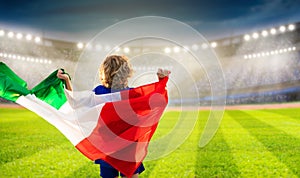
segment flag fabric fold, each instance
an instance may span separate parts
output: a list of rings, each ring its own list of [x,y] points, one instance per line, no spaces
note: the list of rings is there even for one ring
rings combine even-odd
[[[19,77],[8,67],[3,63],[0,62],[0,97],[13,101],[21,105],[34,112],[53,125],[68,138],[73,145],[84,155],[91,160],[103,159],[125,175],[130,177],[141,163],[147,154],[148,145],[157,127],[160,118],[168,102],[166,86],[168,80],[167,76],[157,82],[141,86],[133,89],[102,95],[96,95],[91,91],[81,91],[71,92],[64,89],[64,82],[56,77],[57,70],[55,71],[39,84],[31,90],[27,89],[27,83]]]

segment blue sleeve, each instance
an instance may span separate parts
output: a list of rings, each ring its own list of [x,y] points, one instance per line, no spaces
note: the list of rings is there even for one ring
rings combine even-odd
[[[96,89],[95,87],[93,91],[94,91],[96,95],[107,94],[107,93],[111,93],[110,89],[103,86],[104,85],[101,85],[97,86]]]
[[[126,88],[119,90],[113,90],[113,91],[109,88],[104,87],[103,85],[100,85],[98,86],[95,88],[94,87],[93,93],[94,91],[96,95],[98,95],[110,93],[116,92],[124,90],[128,90],[132,88]]]

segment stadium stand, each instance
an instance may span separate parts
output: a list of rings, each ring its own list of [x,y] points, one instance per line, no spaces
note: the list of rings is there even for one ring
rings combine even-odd
[[[252,32],[248,34],[235,36],[211,41],[210,45],[214,50],[218,58],[221,62],[226,84],[227,92],[226,100],[228,104],[264,103],[298,101],[300,100],[300,54],[299,50],[300,46],[300,22],[296,23],[268,29]],[[76,63],[85,45],[74,42],[61,41],[52,39],[42,38],[37,42],[33,36],[31,40],[25,39],[25,34],[22,38],[18,39],[16,34],[14,37],[8,37],[8,30],[0,30],[0,60],[6,63],[18,74],[24,78],[28,83],[29,88],[34,86],[49,74],[44,71],[52,71],[62,67],[69,71],[70,74],[74,73]],[[205,105],[210,103],[210,91],[211,87],[208,79],[204,77],[196,82],[200,95],[200,104]],[[135,66],[135,69],[139,71],[147,70],[154,67]],[[0,103],[8,102],[0,98]],[[191,43],[190,50],[198,50],[193,48]],[[137,46],[137,48],[130,51],[132,52],[139,50]],[[204,44],[197,44],[200,48]],[[177,98],[170,98],[174,100],[179,99]],[[101,50],[106,50],[103,46]],[[164,47],[161,47],[163,52]]]

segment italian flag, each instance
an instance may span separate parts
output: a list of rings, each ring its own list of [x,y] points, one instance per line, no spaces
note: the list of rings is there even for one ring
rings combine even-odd
[[[103,159],[125,175],[130,177],[139,166],[147,154],[148,144],[156,129],[161,116],[167,104],[168,100],[166,88],[167,77],[161,79],[157,82],[124,91],[101,95],[96,95],[91,91],[82,91],[70,92],[64,88],[64,82],[56,77],[56,70],[35,87],[29,90],[25,81],[19,77],[8,67],[4,63],[0,62],[0,97],[13,101],[36,113],[58,129],[83,155],[92,160]]]

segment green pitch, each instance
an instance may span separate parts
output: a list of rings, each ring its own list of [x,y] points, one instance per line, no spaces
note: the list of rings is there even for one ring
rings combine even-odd
[[[142,177],[236,177],[300,177],[300,109],[275,109],[271,110],[238,110],[226,111],[220,127],[216,135],[206,147],[202,148],[198,147],[199,138],[209,111],[200,111],[200,115],[197,123],[192,133],[184,143],[180,147],[170,154],[158,160],[145,162],[146,171],[139,176]],[[99,166],[94,164],[78,152],[64,136],[48,123],[30,111],[23,109],[0,109],[0,177],[99,177]],[[165,113],[165,114],[154,137],[156,139],[170,131],[174,127],[178,113],[175,111]]]

